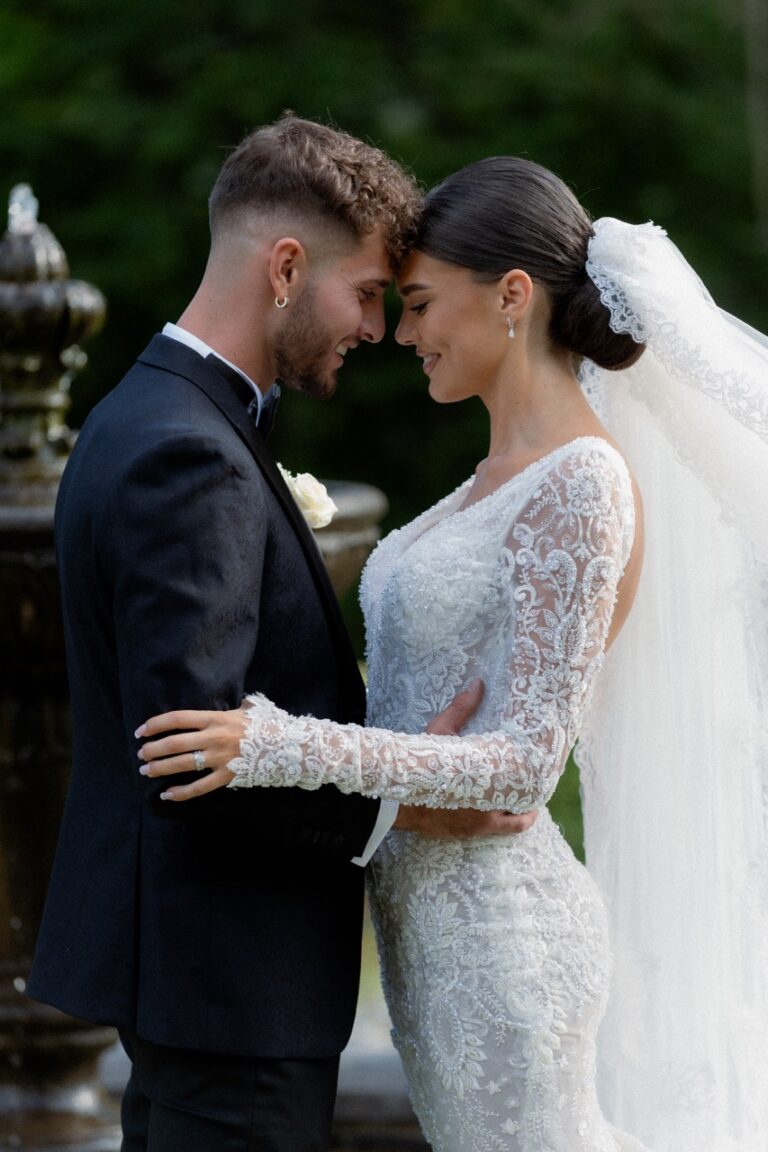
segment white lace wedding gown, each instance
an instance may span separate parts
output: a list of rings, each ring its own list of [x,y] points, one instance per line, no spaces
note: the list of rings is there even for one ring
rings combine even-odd
[[[545,805],[557,783],[602,660],[616,593],[634,538],[634,510],[630,478],[621,456],[603,439],[573,440],[527,468],[489,496],[463,509],[471,481],[379,545],[366,567],[361,593],[368,635],[369,729],[289,716],[254,696],[233,785],[336,783],[341,789],[443,807],[502,808],[518,812]],[[394,1040],[401,1055],[419,1120],[435,1152],[635,1152],[641,1145],[610,1128],[600,1112],[595,1089],[595,1040],[610,980],[610,951],[604,907],[594,884],[544,809],[531,829],[515,837],[452,841],[391,832],[373,860],[370,889]],[[483,704],[461,737],[425,737],[424,728],[459,690],[479,675],[487,684]]]

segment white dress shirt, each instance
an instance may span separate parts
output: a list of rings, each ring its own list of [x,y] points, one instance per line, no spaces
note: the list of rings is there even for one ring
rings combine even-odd
[[[213,355],[226,364],[240,375],[253,390],[256,398],[256,424],[263,408],[263,395],[261,390],[252,379],[237,366],[193,334],[175,324],[169,322],[164,325],[162,335],[172,338],[191,348],[204,358]]]
[[[241,369],[193,334],[173,323],[166,323],[162,330],[162,334],[187,346],[204,358],[213,355],[238,372],[253,390],[256,397],[257,407],[257,423],[263,406],[263,395],[257,384]],[[359,856],[351,858],[351,862],[360,866],[366,866],[376,850],[394,823],[400,804],[391,800],[381,800],[377,818],[367,843]]]

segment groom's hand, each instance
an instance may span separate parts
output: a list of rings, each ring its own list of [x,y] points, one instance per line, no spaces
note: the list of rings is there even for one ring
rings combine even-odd
[[[517,834],[530,828],[538,816],[535,811],[519,815],[498,811],[487,812],[468,809],[447,810],[405,805],[401,804],[393,827],[400,830],[416,832],[429,837],[457,839],[466,839],[484,836],[499,836]]]
[[[435,837],[465,839],[479,836],[516,834],[526,830],[535,822],[537,812],[516,815],[501,811],[485,812],[469,809],[446,810],[401,804],[394,825],[396,829],[418,832],[423,835]],[[431,721],[426,730],[429,734],[442,735],[458,735],[480,705],[484,691],[483,680],[477,680],[467,689],[459,693],[443,711]]]
[[[476,679],[468,688],[458,693],[443,711],[431,720],[426,729],[427,734],[442,735],[459,735],[461,731],[478,709],[482,701],[484,693],[484,682],[480,679]]]

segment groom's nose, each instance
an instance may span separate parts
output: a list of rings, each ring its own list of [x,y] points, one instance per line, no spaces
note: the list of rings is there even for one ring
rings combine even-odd
[[[363,311],[363,317],[360,330],[360,339],[376,343],[381,341],[385,333],[386,323],[383,298],[377,295],[376,299],[366,302]]]

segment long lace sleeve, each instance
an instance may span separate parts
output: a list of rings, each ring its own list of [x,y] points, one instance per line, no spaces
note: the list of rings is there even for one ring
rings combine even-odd
[[[502,722],[494,732],[461,736],[413,735],[288,715],[260,696],[250,696],[240,757],[227,765],[236,775],[229,787],[292,786],[313,789],[332,782],[341,790],[431,807],[493,809],[523,812],[542,805],[551,796],[576,736],[594,677],[601,665],[618,585],[626,559],[627,519],[633,513],[628,478],[609,454],[599,450],[566,458],[544,476],[509,525],[501,552],[501,577],[509,624]]]

